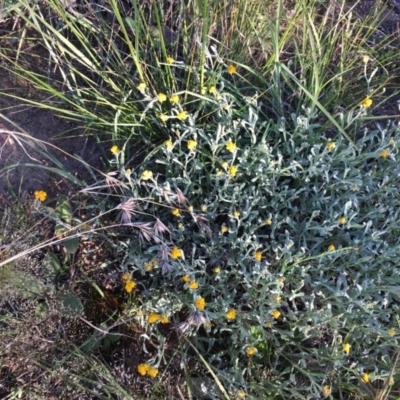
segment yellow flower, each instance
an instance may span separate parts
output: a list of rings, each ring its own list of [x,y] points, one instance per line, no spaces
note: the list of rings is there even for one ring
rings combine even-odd
[[[167,63],[169,64],[173,64],[175,60],[173,58],[169,57],[167,57]]]
[[[185,283],[189,281],[189,276],[190,275],[186,274],[182,277],[182,281],[185,282]]]
[[[124,273],[122,276],[122,280],[125,281],[130,280],[131,276],[132,275],[128,273]]]
[[[369,374],[365,373],[364,372],[361,376],[361,381],[365,383],[368,383],[370,379],[369,378]]]
[[[218,266],[217,268],[214,269],[214,273],[216,274],[220,274],[221,270]]]
[[[125,170],[125,173],[128,175],[130,175],[132,172],[133,171],[129,168]]]
[[[113,145],[110,150],[112,154],[117,155],[120,151],[117,145]]]
[[[229,167],[228,171],[230,176],[233,177],[235,176],[237,171],[237,167],[233,166],[232,166],[230,167]]]
[[[165,94],[161,93],[160,92],[157,96],[157,100],[161,103],[165,102],[167,100],[167,96]]]
[[[165,324],[169,322],[169,318],[165,315],[162,315],[160,321],[162,324]]]
[[[195,306],[200,310],[204,310],[205,306],[206,302],[205,304],[205,299],[201,297],[199,298],[195,301]]]
[[[369,56],[368,55],[364,55],[362,59],[364,64],[368,63],[369,59]]]
[[[148,317],[148,322],[151,324],[158,322],[160,319],[161,318],[159,314],[155,313],[151,313]]]
[[[236,72],[236,67],[233,65],[231,63],[228,67],[228,73],[231,75],[235,74],[237,71]]]
[[[159,371],[158,370],[158,369],[150,367],[149,368],[147,372],[147,374],[153,378],[155,378],[157,375]]]
[[[182,111],[177,114],[177,118],[181,120],[185,120],[187,118],[187,114],[186,111]]]
[[[47,197],[47,193],[45,191],[39,190],[41,191],[35,191],[34,194],[35,199],[39,200],[39,201],[43,202],[45,201]]]
[[[226,233],[228,231],[228,227],[224,225],[222,226],[221,226],[220,230],[222,234]]]
[[[149,263],[146,263],[145,266],[144,265],[146,271],[151,271],[153,267],[153,265]]]
[[[240,398],[245,398],[246,396],[245,392],[243,390],[239,390],[237,393],[237,396]]]
[[[148,180],[153,178],[153,174],[152,171],[148,170],[144,170],[141,176],[142,181],[143,180]]]
[[[348,343],[345,343],[342,348],[345,353],[348,354],[349,354],[351,347],[352,346]]]
[[[267,328],[271,328],[272,326],[272,322],[268,321],[267,323],[266,321],[266,326]]]
[[[187,144],[187,148],[192,151],[193,150],[196,148],[197,144],[198,143],[194,140],[190,139]]]
[[[204,324],[204,327],[207,329],[211,328],[211,322],[210,321],[206,321]]]
[[[172,211],[172,215],[175,216],[179,216],[180,214],[179,209],[173,209]]]
[[[229,166],[228,162],[223,162],[221,165],[224,170],[226,171],[227,170]]]
[[[183,229],[184,225],[181,223],[179,223],[177,227],[179,228],[177,229]]]
[[[338,222],[340,223],[338,224],[345,224],[346,222],[346,218],[344,217],[340,217]]]
[[[373,101],[368,97],[366,97],[362,102],[361,104],[363,106],[361,107],[368,108],[372,105]]]
[[[276,302],[280,302],[281,300],[281,296],[279,295],[275,295],[274,299]]]
[[[206,205],[202,205],[201,208],[202,211],[205,212],[207,211],[207,206]]]
[[[281,313],[280,311],[276,310],[275,310],[270,313],[273,317],[274,319],[278,319],[280,317]]]
[[[147,87],[145,83],[141,82],[143,83],[140,83],[137,87],[137,88],[140,92],[144,92],[146,88]]]
[[[257,351],[258,350],[254,347],[250,347],[246,349],[246,352],[248,356],[253,356]]]
[[[262,259],[262,252],[257,252],[254,254],[254,257],[259,263]]]
[[[380,153],[380,157],[384,158],[388,158],[387,157],[389,154],[390,153],[386,150],[384,150]]]
[[[335,246],[332,244],[331,243],[328,247],[328,251],[332,252],[335,251]]]
[[[149,370],[150,366],[146,364],[139,364],[137,368],[139,373],[143,376],[146,375]]]
[[[236,149],[236,144],[231,141],[229,141],[226,145],[226,149],[231,152],[233,153]]]
[[[191,281],[190,282],[188,286],[189,288],[195,290],[199,288],[197,287],[199,287],[197,282],[193,280]]]
[[[387,331],[388,335],[393,336],[397,333],[396,332],[393,328]]]
[[[230,309],[225,315],[228,320],[232,320],[236,319],[237,313],[235,309]]]
[[[127,280],[125,284],[125,288],[126,292],[131,293],[134,288],[135,288],[136,284],[134,281],[128,280]]]
[[[327,147],[329,151],[330,150],[334,149],[336,145],[335,142],[328,141],[330,142],[327,143]]]
[[[170,98],[170,102],[174,104],[175,104],[179,103],[179,96],[177,95],[172,95]]]
[[[272,223],[272,219],[271,218],[267,218],[265,221],[266,226],[267,225],[271,225]]]
[[[215,86],[211,86],[209,89],[209,93],[211,94],[216,93],[216,87]]]
[[[282,283],[285,281],[285,278],[283,277],[279,277],[278,280],[281,284]]]
[[[235,212],[234,210],[233,215],[235,218],[239,218],[240,216],[240,212],[236,211]]]
[[[170,117],[165,114],[160,114],[159,117],[162,122],[166,122],[169,118]]]
[[[191,204],[188,208],[189,213],[190,212],[193,212],[194,209],[192,205]]]
[[[328,386],[324,386],[322,389],[323,395],[327,396],[328,395],[330,394],[331,390],[332,389]]]
[[[168,151],[169,149],[169,151],[172,150],[173,146],[173,144],[171,140],[167,140],[165,143],[165,145]]]
[[[181,250],[176,247],[174,247],[171,252],[171,257],[172,259],[176,259],[182,257],[183,255],[183,254],[182,250]]]

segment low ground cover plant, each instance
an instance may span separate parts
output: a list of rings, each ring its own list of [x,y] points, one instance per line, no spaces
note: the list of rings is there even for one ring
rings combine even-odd
[[[54,203],[43,190],[35,193],[37,210],[56,222],[57,241],[63,243],[68,254],[76,253],[79,237],[100,234],[113,244],[118,273],[114,280],[121,305],[113,318],[115,333],[137,332],[135,340],[144,352],[131,363],[136,381],[146,387],[162,382],[172,373],[186,378],[187,397],[194,397],[193,379],[201,377],[201,383],[222,398],[388,398],[399,387],[397,374],[399,323],[396,311],[400,300],[398,218],[399,194],[397,189],[399,125],[391,120],[372,121],[371,114],[380,90],[390,79],[372,64],[360,31],[354,42],[359,46],[350,66],[330,74],[326,71],[328,59],[337,56],[324,40],[323,32],[344,44],[348,38],[339,28],[352,17],[343,12],[338,20],[308,26],[328,28],[319,32],[303,27],[305,42],[325,56],[323,64],[298,48],[295,40],[281,44],[279,29],[271,31],[278,18],[265,26],[265,32],[276,32],[270,49],[264,51],[265,71],[228,56],[205,40],[208,30],[205,26],[198,47],[183,46],[190,58],[175,53],[161,40],[161,52],[155,51],[149,56],[157,67],[144,63],[139,38],[129,51],[136,69],[132,79],[120,59],[116,70],[96,70],[92,73],[103,78],[107,91],[88,89],[91,79],[81,77],[82,93],[74,93],[73,73],[64,80],[70,90],[67,97],[55,87],[45,86],[38,74],[28,74],[34,82],[71,105],[58,110],[74,118],[80,109],[93,129],[109,127],[113,134],[104,149],[109,163],[103,172],[92,175],[94,181]],[[105,343],[92,337],[83,346],[88,358]],[[78,28],[95,29],[91,19],[73,20],[72,30],[78,36]],[[345,74],[359,79],[353,94],[344,96],[351,83],[339,83]],[[282,62],[283,53],[291,48],[300,53],[292,62]],[[292,30],[297,19],[283,18],[281,2],[276,13]],[[115,1],[110,2],[122,31],[126,35]],[[144,143],[147,147],[138,160],[131,157]],[[58,31],[47,23],[43,38]],[[50,2],[61,14],[66,12],[58,3]],[[318,15],[319,8],[313,3],[307,5]],[[62,72],[69,62],[63,59],[59,65]],[[67,59],[79,48],[70,46]],[[95,110],[84,102],[95,101]],[[363,34],[373,35],[366,26]],[[133,19],[123,21],[129,27]],[[100,108],[105,112],[96,119]]]

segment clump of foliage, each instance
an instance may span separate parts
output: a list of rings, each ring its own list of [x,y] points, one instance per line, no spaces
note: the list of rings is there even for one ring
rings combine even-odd
[[[287,14],[281,1],[264,25],[253,19],[244,40],[247,50],[239,52],[241,41],[230,35],[219,46],[207,36],[221,22],[223,13],[208,16],[207,2],[189,7],[185,12],[204,17],[203,25],[181,26],[169,44],[163,24],[163,9],[152,10],[157,25],[147,23],[137,3],[123,16],[116,0],[107,3],[116,17],[109,23],[107,9],[89,15],[70,13],[54,1],[50,3],[69,24],[73,40],[62,39],[59,30],[37,14],[20,17],[33,22],[53,54],[67,54],[56,61],[68,90],[46,85],[40,75],[29,73],[32,80],[70,106],[55,108],[71,118],[83,118],[96,131],[109,128],[112,145],[106,145],[110,168],[79,192],[71,206],[81,207],[84,202],[90,211],[90,220],[83,222],[76,215],[67,221],[59,211],[68,203],[68,215],[75,211],[63,197],[55,209],[43,209],[62,229],[66,248],[79,236],[100,232],[113,242],[118,256],[123,305],[119,319],[133,321],[143,347],[143,358],[134,362],[136,377],[143,382],[162,379],[173,369],[186,377],[190,396],[192,378],[212,379],[221,398],[338,398],[367,395],[382,400],[398,382],[396,372],[399,323],[396,313],[400,292],[400,279],[395,267],[400,248],[397,235],[399,196],[396,180],[400,170],[396,161],[400,138],[398,125],[392,122],[373,122],[369,111],[378,101],[377,94],[391,78],[375,66],[370,54],[379,54],[379,49],[366,42],[374,34],[367,24],[351,26],[351,13],[323,13],[315,2],[304,2]],[[236,11],[250,9],[253,16],[262,9],[253,2],[238,2]],[[144,143],[147,150],[140,161],[132,160],[131,155]],[[234,30],[245,30],[246,24],[238,12]],[[92,74],[84,74],[75,66],[77,61]],[[178,339],[171,353],[171,331]],[[156,40],[160,50],[146,51]],[[194,41],[188,41],[189,33],[197,34]],[[249,54],[255,57],[251,65],[247,62]],[[49,43],[50,33],[59,40]],[[337,55],[337,45],[346,50]]]

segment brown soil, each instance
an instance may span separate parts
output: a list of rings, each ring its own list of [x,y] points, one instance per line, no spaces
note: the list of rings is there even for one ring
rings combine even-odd
[[[59,118],[50,110],[41,109],[37,107],[22,105],[20,101],[7,96],[7,94],[25,97],[29,97],[34,100],[40,100],[39,95],[32,95],[32,88],[23,81],[12,76],[4,69],[0,69],[0,198],[9,201],[16,196],[23,199],[30,195],[34,190],[45,190],[52,194],[54,188],[65,191],[69,186],[69,182],[53,171],[46,169],[53,167],[60,168],[50,159],[45,157],[45,153],[49,153],[62,163],[67,171],[71,172],[80,179],[84,178],[86,169],[74,155],[78,156],[94,167],[99,168],[101,151],[96,145],[95,139],[85,136],[76,123]],[[41,141],[43,153],[41,151],[37,141]]]

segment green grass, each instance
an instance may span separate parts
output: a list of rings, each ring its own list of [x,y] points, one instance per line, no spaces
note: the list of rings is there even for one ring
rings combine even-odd
[[[24,31],[17,60],[7,52],[8,68],[46,94],[49,101],[25,100],[80,123],[102,141],[109,167],[92,173],[93,181],[86,185],[58,163],[55,170],[77,186],[71,194],[34,202],[36,212],[51,220],[64,256],[48,251],[43,261],[49,275],[45,295],[35,294],[34,301],[45,299],[49,305],[41,318],[60,305],[60,321],[54,329],[82,326],[82,335],[62,336],[69,346],[53,361],[38,359],[34,348],[27,358],[50,377],[18,388],[31,397],[49,396],[52,380],[62,368],[61,380],[71,389],[57,394],[77,398],[130,398],[198,397],[195,381],[221,398],[278,399],[397,399],[400,281],[397,271],[399,216],[398,167],[399,129],[396,123],[379,115],[381,108],[399,97],[396,37],[378,35],[379,14],[361,21],[345,4],[326,4],[313,1],[260,3],[255,1],[173,3],[104,2],[103,7],[75,7],[71,13],[54,0],[37,7],[27,3],[17,13]],[[35,71],[27,65],[23,40],[45,45],[53,74]],[[102,254],[101,263],[85,269],[81,241],[101,240],[109,251]],[[0,266],[12,278],[11,264],[50,244],[46,242],[7,256]],[[9,313],[2,322],[8,332],[18,332],[27,319]],[[117,264],[107,281],[104,273]],[[16,278],[9,284],[21,290]]]

